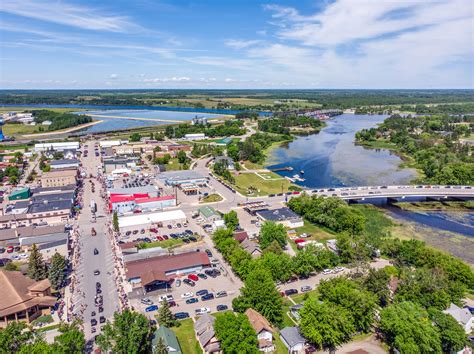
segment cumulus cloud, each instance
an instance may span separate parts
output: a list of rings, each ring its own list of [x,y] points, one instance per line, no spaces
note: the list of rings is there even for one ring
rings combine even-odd
[[[242,40],[234,39],[230,39],[225,41],[225,44],[229,47],[236,49],[241,49],[250,47],[260,43],[262,42],[259,40]]]
[[[192,79],[189,77],[184,76],[182,77],[176,77],[158,78],[144,79],[143,82],[148,83],[170,82],[176,82],[189,81]]]

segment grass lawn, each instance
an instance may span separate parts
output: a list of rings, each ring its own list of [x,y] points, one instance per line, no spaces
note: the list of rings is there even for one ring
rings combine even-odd
[[[361,143],[361,145],[376,149],[386,149],[397,150],[397,148],[396,144],[390,142],[384,139],[377,139],[379,140],[365,142]]]
[[[271,194],[283,193],[287,192],[291,184],[288,180],[282,179],[277,181],[273,180],[264,180],[255,174],[253,173],[243,173],[235,177],[235,186],[237,190],[241,193],[245,195],[254,195],[259,196]],[[248,187],[254,187],[258,191],[254,194],[248,194]]]
[[[180,326],[171,328],[171,329],[176,335],[180,344],[182,353],[202,353],[202,351],[197,340],[195,336],[194,330],[193,323],[192,319],[187,319],[179,321]]]
[[[376,238],[389,233],[390,229],[394,224],[383,212],[376,207],[369,205],[355,205],[352,207],[359,209],[363,213],[367,220],[365,226],[364,232],[369,238],[371,237]]]
[[[250,162],[251,161],[244,161],[244,165],[247,169],[252,170],[264,169],[264,168],[263,164]]]
[[[281,327],[282,328],[288,327],[295,326],[295,323],[289,316],[290,307],[294,305],[292,302],[285,298],[283,304],[283,319]]]
[[[223,200],[222,196],[221,196],[218,194],[211,194],[205,197],[201,200],[201,203],[205,203],[218,202]]]
[[[318,226],[313,224],[305,219],[304,222],[304,226],[295,229],[295,231],[299,234],[306,233],[311,235],[311,237],[307,239],[316,240],[322,240],[334,238],[334,234],[331,233]]]
[[[2,128],[3,131],[5,135],[10,136],[15,135],[30,134],[39,132],[39,127],[42,127],[40,126],[35,126],[20,124],[5,124]],[[47,131],[47,128],[43,130]]]
[[[173,171],[180,170],[184,169],[181,167],[184,166],[180,163],[179,163],[177,158],[172,158],[166,166],[166,171]]]
[[[305,296],[312,297],[317,297],[318,293],[316,289],[305,293],[299,293],[295,295],[292,295],[291,297],[296,303],[300,303],[304,301]]]
[[[156,241],[149,243],[141,243],[140,246],[141,249],[153,248],[157,247],[168,248],[177,246],[183,244],[183,243],[182,239],[174,239],[170,238],[170,239],[162,241]]]
[[[284,178],[273,172],[269,172],[267,173],[260,173],[258,174],[264,178],[264,179],[269,180],[280,180]]]
[[[275,344],[275,348],[276,350],[272,353],[281,354],[286,354],[288,353],[288,349],[287,348],[284,344],[280,338],[280,337],[279,333],[274,333],[274,338],[273,343]]]
[[[35,330],[40,333],[55,329],[59,328],[60,324],[56,324],[48,326],[38,328],[38,329]]]

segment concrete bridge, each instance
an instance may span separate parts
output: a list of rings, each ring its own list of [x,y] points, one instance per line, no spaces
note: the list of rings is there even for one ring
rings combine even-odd
[[[348,201],[369,201],[375,199],[382,199],[382,198],[399,200],[414,198],[430,199],[434,200],[453,199],[458,199],[463,200],[470,199],[474,199],[474,187],[470,186],[452,186],[430,185],[400,185],[396,186],[376,186],[346,187],[323,189],[318,189],[306,190],[307,193],[314,195],[339,197]]]

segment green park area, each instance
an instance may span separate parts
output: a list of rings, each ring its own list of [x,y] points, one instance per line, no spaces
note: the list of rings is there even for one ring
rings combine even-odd
[[[195,336],[194,329],[194,324],[193,320],[189,318],[181,321],[179,321],[179,326],[171,328],[176,335],[178,339],[179,343],[181,347],[182,353],[198,353],[196,354],[202,353],[202,351],[197,340]]]
[[[222,196],[218,194],[211,194],[205,197],[201,200],[201,203],[209,203],[218,202],[223,200]]]
[[[254,173],[242,173],[234,177],[236,182],[234,186],[242,195],[257,196],[261,196],[271,194],[285,193],[289,191],[291,184],[287,179],[273,180],[275,179],[266,180],[260,177]]]

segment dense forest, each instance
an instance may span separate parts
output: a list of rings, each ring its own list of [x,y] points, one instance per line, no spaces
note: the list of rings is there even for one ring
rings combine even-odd
[[[440,115],[412,117],[402,117],[398,115],[393,115],[376,128],[362,130],[356,133],[356,141],[369,146],[377,147],[378,142],[392,144],[395,149],[412,158],[416,166],[424,172],[424,182],[437,184],[470,185],[474,184],[474,158],[472,154],[472,148],[470,144],[460,142],[460,138],[469,138],[474,130],[474,116],[454,116]]]
[[[204,133],[208,137],[218,137],[237,136],[245,134],[246,130],[243,126],[245,124],[239,120],[229,120],[222,124],[217,125],[205,124],[207,125],[199,124],[192,125],[186,124],[182,124],[175,126],[167,126],[165,131],[165,135],[170,138],[183,138],[187,134]]]
[[[274,143],[292,140],[292,137],[288,135],[257,133],[247,138],[245,141],[231,144],[227,147],[227,153],[234,161],[247,160],[256,163],[262,163],[266,158],[264,150],[269,147]]]
[[[456,103],[467,102],[474,103],[474,90],[468,90],[108,90],[37,90],[33,91],[21,90],[2,90],[0,94],[0,104],[78,104],[101,105],[180,105],[176,100],[194,97],[218,99],[223,101],[217,104],[217,108],[244,109],[249,107],[244,104],[224,102],[230,98],[241,98],[262,99],[282,101],[284,106],[285,100],[303,100],[311,104],[319,104],[323,108],[348,108],[379,105],[404,105]],[[270,109],[275,108],[275,104],[263,104],[254,106],[255,109]],[[197,102],[187,104],[198,108],[203,105]]]
[[[280,116],[275,116],[275,117],[258,121],[258,129],[261,131],[270,133],[285,134],[304,132],[312,133],[317,132],[323,127],[324,123],[317,119],[310,117],[293,115],[287,116]]]
[[[46,121],[50,121],[51,123],[48,127],[49,131],[64,129],[77,126],[83,124],[92,122],[92,118],[86,115],[78,115],[71,113],[63,113],[46,110],[34,110],[30,112],[32,112],[34,116],[36,123],[40,124]]]

